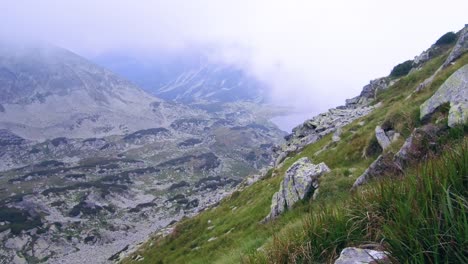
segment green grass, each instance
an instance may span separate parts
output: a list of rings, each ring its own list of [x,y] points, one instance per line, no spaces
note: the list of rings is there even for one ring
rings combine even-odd
[[[449,150],[451,157],[433,162],[442,168],[454,170],[450,175],[443,174],[443,170],[428,169],[413,173],[403,181],[379,183],[364,188],[362,193],[354,194],[348,192],[355,180],[380,153],[380,149],[372,149],[375,142],[374,130],[376,125],[384,125],[402,134],[402,138],[385,151],[396,152],[414,128],[423,125],[419,120],[419,108],[450,75],[468,62],[467,53],[454,64],[439,72],[430,86],[415,94],[415,88],[438,69],[446,58],[447,52],[428,62],[421,70],[412,72],[378,95],[376,100],[383,105],[367,116],[357,120],[343,128],[340,142],[332,142],[330,134],[288,158],[282,167],[272,172],[272,176],[260,181],[240,192],[236,192],[230,197],[223,199],[217,207],[209,209],[190,219],[185,219],[177,224],[174,232],[166,237],[154,237],[122,263],[132,263],[132,257],[142,255],[145,259],[136,263],[307,263],[332,261],[343,247],[378,242],[398,257],[412,259],[417,263],[423,260],[432,263],[448,262],[464,256],[460,250],[466,249],[466,215],[460,214],[459,208],[466,208],[466,193],[460,194],[459,190],[450,186],[455,183],[466,189],[466,178],[464,184],[460,185],[460,177],[466,176],[466,146],[460,150]],[[272,194],[277,191],[286,170],[300,157],[309,157],[314,163],[325,162],[333,171],[321,177],[319,194],[316,200],[300,202],[276,220],[266,224],[258,223],[269,213]],[[445,140],[448,144],[458,138],[461,133],[450,132]],[[451,218],[453,229],[439,219]],[[465,167],[460,167],[460,152],[464,160]],[[465,169],[465,175],[457,174],[461,169]],[[404,231],[406,227],[411,228],[414,233]],[[403,234],[415,235],[417,240]],[[428,165],[427,168],[436,168],[436,165]],[[450,240],[455,235],[463,237]],[[211,237],[217,240],[207,242]],[[466,138],[466,132],[461,134]]]
[[[249,263],[331,263],[344,247],[363,244],[377,244],[390,253],[394,261],[400,263],[468,263],[468,142],[466,138],[454,147],[447,149],[442,157],[430,161],[401,181],[386,181],[369,185],[361,192],[354,195],[345,203],[321,206],[290,226],[284,228],[262,252],[249,255],[243,261]]]

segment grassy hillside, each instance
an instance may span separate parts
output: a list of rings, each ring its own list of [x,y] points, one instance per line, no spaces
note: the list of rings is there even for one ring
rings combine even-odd
[[[439,72],[430,86],[418,93],[413,93],[416,87],[435,72],[447,57],[448,49],[445,53],[427,62],[421,70],[412,72],[378,95],[376,102],[381,102],[382,106],[366,116],[344,127],[340,142],[333,142],[330,134],[287,159],[282,167],[270,172],[271,176],[221,201],[219,206],[206,210],[194,218],[184,220],[177,224],[173,233],[165,237],[154,237],[137,252],[122,263],[132,263],[137,255],[145,257],[140,263],[296,263],[329,262],[337,257],[341,249],[347,246],[367,244],[377,244],[389,251],[400,260],[423,263],[437,263],[442,262],[467,263],[468,234],[467,205],[468,146],[466,127],[451,129],[446,126],[446,115],[444,108],[431,121],[447,130],[447,136],[441,139],[446,146],[443,156],[423,165],[408,170],[404,179],[370,184],[353,194],[349,191],[354,181],[381,152],[376,142],[374,130],[377,125],[385,124],[402,134],[402,138],[385,151],[396,152],[414,128],[422,125],[419,119],[419,106],[432,95],[451,74],[468,62],[467,53],[454,64]],[[274,221],[267,224],[258,223],[269,213],[272,194],[277,191],[286,170],[300,157],[309,157],[314,163],[325,162],[332,171],[320,178],[320,192],[316,200],[303,201]]]

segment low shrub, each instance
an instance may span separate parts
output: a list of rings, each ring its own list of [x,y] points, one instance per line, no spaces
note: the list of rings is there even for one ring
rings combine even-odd
[[[401,77],[407,75],[410,71],[412,67],[413,63],[413,61],[412,60],[408,60],[395,66],[392,70],[390,74],[391,77]]]

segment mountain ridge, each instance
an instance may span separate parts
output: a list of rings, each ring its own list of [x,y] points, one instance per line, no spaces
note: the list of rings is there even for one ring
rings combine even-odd
[[[466,193],[467,149],[467,123],[466,66],[468,62],[467,46],[468,24],[452,42],[434,45],[413,60],[396,66],[390,75],[370,82],[357,97],[347,100],[346,104],[314,117],[297,126],[282,145],[274,148],[276,161],[265,173],[253,175],[245,180],[233,194],[220,201],[219,205],[203,212],[193,218],[180,221],[155,234],[146,243],[129,254],[122,254],[123,263],[355,263],[373,263],[376,259],[369,259],[369,253],[385,263],[402,262],[426,263],[433,262],[463,263],[468,261],[464,253],[466,225],[464,209],[467,199]],[[342,111],[358,111],[363,108],[371,108],[360,116],[346,115]],[[430,104],[431,114],[422,116],[423,106]],[[448,214],[453,211],[452,219]]]

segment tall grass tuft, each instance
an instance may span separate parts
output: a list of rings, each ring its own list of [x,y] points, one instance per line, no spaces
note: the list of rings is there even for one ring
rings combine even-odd
[[[415,177],[410,177],[402,184],[392,184],[387,187],[391,189],[396,189],[397,197],[389,195],[389,191],[381,192],[381,203],[393,201],[386,209],[382,208],[386,214],[386,222],[382,228],[385,241],[392,256],[401,262],[422,263],[468,263],[468,223],[467,219],[468,209],[468,160],[467,145],[466,141],[461,146],[449,151],[439,159],[428,162]]]
[[[385,249],[395,263],[468,263],[468,138],[458,140],[459,144],[445,150],[444,154],[425,163],[401,180],[389,180],[372,184],[364,188],[347,201],[339,204],[324,204],[312,211],[302,219],[300,225],[284,229],[276,235],[268,247],[260,254],[255,254],[248,257],[246,263],[332,263],[344,247],[370,244]]]

